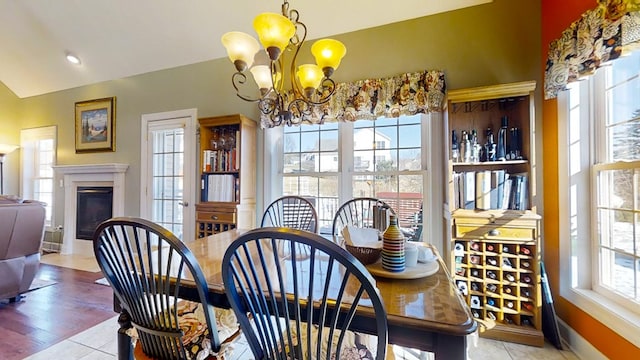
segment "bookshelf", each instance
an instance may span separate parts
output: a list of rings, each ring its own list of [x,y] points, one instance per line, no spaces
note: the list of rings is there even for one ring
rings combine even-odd
[[[533,81],[448,91],[447,108],[445,124],[447,153],[445,177],[448,187],[445,196],[448,224],[448,233],[451,244],[451,271],[458,289],[471,308],[472,315],[480,323],[480,336],[543,347],[540,263],[540,217],[535,210],[535,186],[534,91],[537,84]]]
[[[223,116],[203,118],[199,119],[200,161],[199,171],[200,183],[200,200],[196,207],[196,237],[205,237],[218,232],[225,231],[235,228],[255,228],[255,175],[256,161],[255,148],[257,123],[240,114]]]

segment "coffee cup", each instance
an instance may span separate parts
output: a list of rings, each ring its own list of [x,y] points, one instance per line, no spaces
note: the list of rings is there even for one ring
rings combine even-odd
[[[417,265],[418,259],[418,249],[416,245],[409,242],[408,241],[405,245],[405,266],[408,267],[412,267]]]

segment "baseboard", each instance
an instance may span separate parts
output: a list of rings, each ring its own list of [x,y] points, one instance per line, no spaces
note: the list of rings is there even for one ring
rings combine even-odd
[[[608,358],[601,353],[592,345],[579,334],[559,318],[557,320],[560,334],[564,346],[568,347],[579,359],[601,360],[599,359],[606,360]]]

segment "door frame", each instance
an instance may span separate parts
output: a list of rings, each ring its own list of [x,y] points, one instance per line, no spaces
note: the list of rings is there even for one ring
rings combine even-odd
[[[186,122],[184,130],[184,186],[183,199],[188,205],[184,207],[183,220],[183,240],[190,240],[195,239],[195,215],[196,193],[199,193],[196,182],[196,163],[197,159],[196,155],[197,135],[197,108],[187,109],[141,115],[141,138],[140,195],[140,217],[147,219],[151,219],[151,197],[148,186],[150,182],[151,166],[152,164],[149,158],[149,140],[148,136],[149,130],[149,123],[157,121],[169,121],[180,118],[186,118]]]

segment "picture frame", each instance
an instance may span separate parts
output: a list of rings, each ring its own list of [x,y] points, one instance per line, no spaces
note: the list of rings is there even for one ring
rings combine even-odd
[[[75,143],[76,153],[100,152],[115,151],[115,121],[116,97],[108,97],[106,98],[76,102],[75,105]]]

